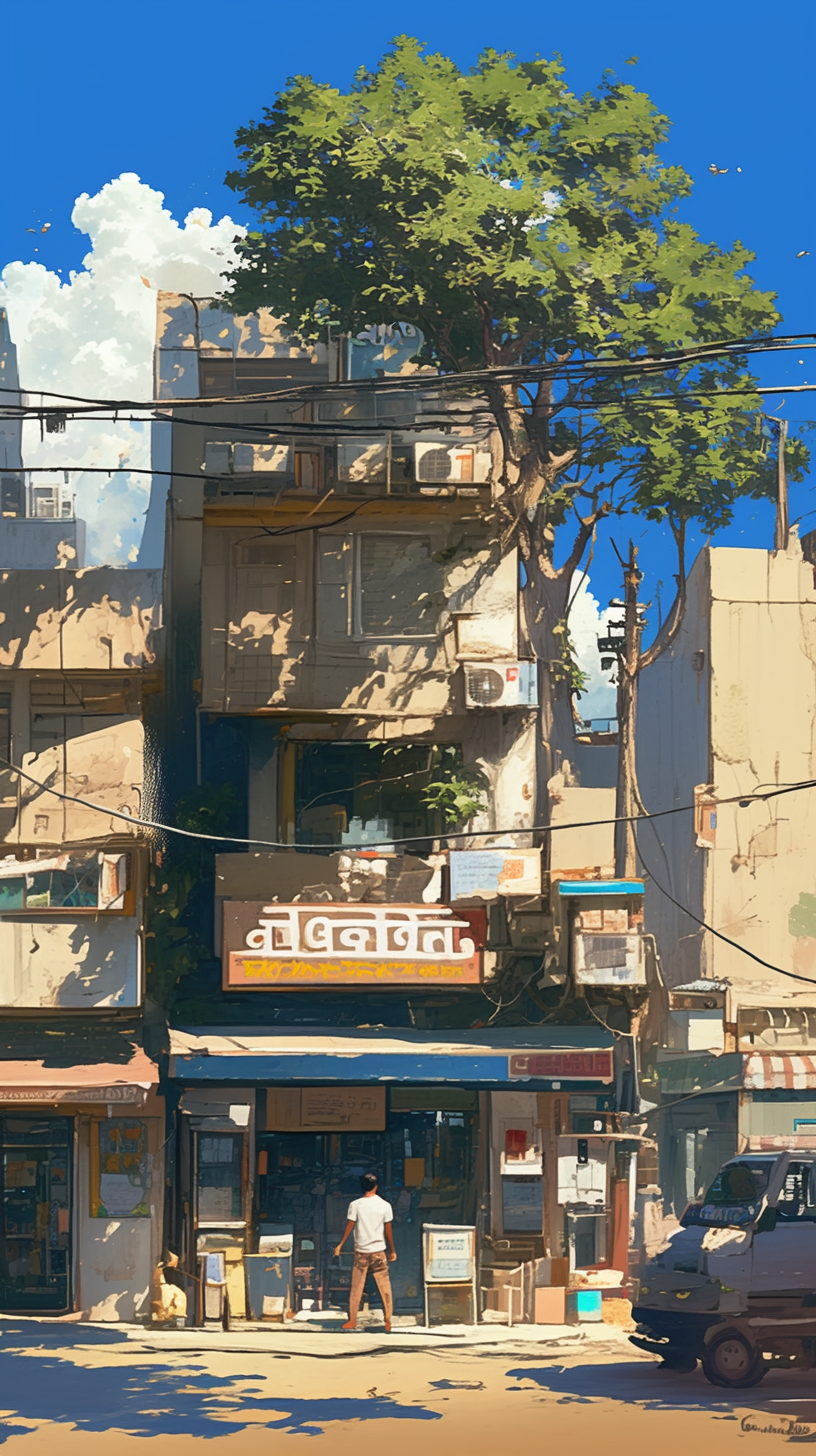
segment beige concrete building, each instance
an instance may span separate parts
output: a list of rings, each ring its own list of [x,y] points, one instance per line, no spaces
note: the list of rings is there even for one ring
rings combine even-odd
[[[816,592],[814,572],[793,532],[786,553],[706,547],[690,572],[688,608],[680,635],[641,679],[638,726],[638,775],[647,810],[678,809],[677,813],[652,820],[638,830],[643,866],[650,876],[646,901],[647,925],[655,933],[671,1004],[653,1085],[673,1106],[664,1112],[664,1184],[675,1205],[697,1194],[716,1164],[737,1148],[777,1145],[780,1138],[804,1139],[816,1133],[816,975],[816,788],[809,786],[816,777]]]
[[[76,1310],[95,1320],[122,1320],[148,1311],[151,1271],[161,1252],[163,1105],[158,1096],[158,1067],[144,1050],[144,898],[149,868],[145,832],[119,815],[142,816],[145,804],[144,697],[160,687],[158,661],[162,579],[157,571],[95,568],[83,570],[17,570],[0,573],[0,1141],[3,1160],[0,1255],[0,1310],[58,1316]]]

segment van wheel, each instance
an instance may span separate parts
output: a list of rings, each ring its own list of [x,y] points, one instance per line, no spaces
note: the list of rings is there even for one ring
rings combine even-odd
[[[742,1388],[757,1385],[764,1377],[767,1367],[761,1352],[741,1332],[733,1331],[721,1335],[710,1344],[702,1360],[703,1373],[709,1382],[719,1387]]]

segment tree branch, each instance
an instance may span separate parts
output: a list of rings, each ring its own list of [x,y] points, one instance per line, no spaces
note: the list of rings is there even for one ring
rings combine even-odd
[[[665,630],[640,657],[638,665],[638,672],[651,665],[663,654],[677,637],[684,617],[687,599],[687,585],[685,563],[685,542],[687,522],[683,517],[676,524],[669,516],[669,522],[676,544],[678,564],[677,582],[678,590]]]

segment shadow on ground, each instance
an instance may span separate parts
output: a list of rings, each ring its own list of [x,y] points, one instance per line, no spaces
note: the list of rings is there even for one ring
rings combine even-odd
[[[130,1361],[126,1365],[88,1366],[76,1363],[82,1352],[75,1350],[72,1359],[60,1354],[72,1339],[64,1327],[40,1325],[35,1328],[0,1326],[0,1389],[4,1414],[0,1421],[0,1445],[13,1435],[29,1434],[34,1428],[19,1424],[20,1419],[71,1425],[79,1431],[104,1432],[115,1430],[136,1436],[179,1435],[215,1438],[258,1427],[308,1435],[320,1435],[328,1423],[387,1419],[430,1421],[442,1419],[440,1413],[421,1407],[402,1405],[387,1397],[341,1398],[296,1398],[284,1393],[270,1397],[265,1375],[247,1374],[236,1377],[216,1377],[190,1361],[175,1365]],[[121,1345],[127,1338],[115,1332],[82,1329],[80,1339],[84,1347]]]
[[[816,1393],[811,1372],[784,1373],[772,1371],[760,1386],[731,1391],[715,1387],[708,1383],[699,1368],[692,1374],[684,1375],[664,1369],[658,1363],[617,1361],[613,1363],[584,1364],[567,1367],[555,1364],[545,1367],[533,1365],[518,1366],[506,1371],[509,1379],[532,1381],[562,1404],[609,1400],[624,1404],[636,1404],[647,1410],[708,1410],[726,1419],[737,1419],[732,1414],[735,1408],[742,1410],[766,1409],[770,1403],[795,1407],[798,1403],[814,1407],[810,1420],[816,1420]]]

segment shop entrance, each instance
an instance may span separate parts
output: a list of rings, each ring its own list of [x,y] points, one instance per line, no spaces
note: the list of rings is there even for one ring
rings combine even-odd
[[[423,1223],[475,1224],[477,1207],[475,1161],[478,1137],[477,1094],[458,1089],[392,1088],[383,1131],[364,1132],[260,1132],[258,1138],[258,1224],[291,1225],[294,1232],[295,1299],[299,1308],[310,1300],[316,1309],[347,1307],[351,1266],[351,1240],[338,1260],[332,1253],[344,1230],[349,1202],[360,1195],[360,1175],[373,1170],[380,1179],[380,1194],[394,1206],[394,1242],[398,1258],[390,1268],[396,1314],[423,1312],[421,1233]],[[372,1286],[367,1295],[378,1301]]]
[[[46,1118],[25,1114],[0,1118],[0,1165],[2,1169],[2,1243],[0,1247],[0,1309],[12,1312],[67,1312],[71,1301],[71,1159],[74,1120],[70,1117]]]

